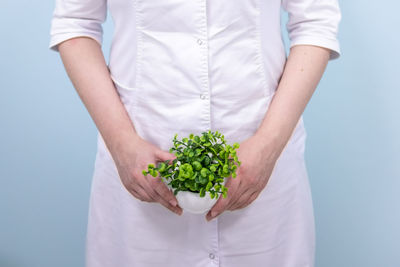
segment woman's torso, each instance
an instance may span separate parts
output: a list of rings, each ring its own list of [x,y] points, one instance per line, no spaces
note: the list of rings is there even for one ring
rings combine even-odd
[[[187,135],[192,132],[196,134],[209,129],[220,130],[231,142],[240,142],[253,134],[264,116],[272,96],[276,89],[285,64],[286,56],[281,34],[280,19],[281,0],[260,1],[256,0],[220,0],[209,2],[203,0],[191,1],[183,0],[165,1],[143,0],[132,1],[120,0],[108,0],[108,6],[114,22],[114,33],[110,55],[109,69],[118,91],[134,122],[138,133],[143,137],[165,149],[169,148],[171,138],[174,134]]]

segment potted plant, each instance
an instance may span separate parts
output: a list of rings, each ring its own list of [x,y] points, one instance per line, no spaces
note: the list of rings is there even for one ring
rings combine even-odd
[[[227,178],[235,178],[237,169],[241,162],[239,160],[236,154],[236,149],[240,147],[237,142],[232,145],[227,144],[223,134],[217,131],[213,133],[210,129],[208,132],[204,132],[199,136],[192,134],[180,140],[177,139],[178,135],[176,133],[173,139],[173,147],[168,151],[177,157],[170,164],[170,160],[158,163],[156,167],[154,164],[148,164],[148,170],[143,170],[144,175],[149,174],[154,177],[160,177],[173,192],[183,210],[196,214],[205,213],[215,204],[221,194],[226,199],[228,188],[224,186]]]

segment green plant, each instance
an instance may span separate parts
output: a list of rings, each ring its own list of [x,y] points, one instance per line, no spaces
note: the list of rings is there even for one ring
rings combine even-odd
[[[211,198],[218,198],[220,193],[226,199],[228,188],[223,185],[224,177],[236,178],[236,170],[241,163],[236,154],[236,149],[240,147],[237,142],[232,145],[227,144],[222,134],[217,131],[213,132],[204,132],[199,136],[192,134],[178,141],[176,133],[173,139],[173,147],[168,151],[176,156],[170,165],[170,160],[158,163],[156,167],[154,164],[148,164],[148,170],[142,170],[143,175],[149,174],[156,178],[159,175],[161,179],[167,179],[165,180],[174,190],[174,196],[180,191],[189,191],[199,193],[200,197],[204,197],[206,192],[210,192]]]

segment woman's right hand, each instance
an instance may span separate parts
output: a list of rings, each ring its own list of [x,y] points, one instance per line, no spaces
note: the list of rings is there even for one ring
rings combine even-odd
[[[92,38],[84,37],[75,37],[60,43],[58,47],[66,70],[72,82],[89,113],[100,132],[116,164],[121,180],[125,187],[133,196],[142,201],[153,202],[158,202],[170,210],[180,215],[183,211],[178,205],[174,206],[177,201],[173,194],[160,178],[146,177],[142,174],[142,170],[147,168],[148,164],[175,158],[173,154],[161,150],[154,145],[144,140],[137,135],[131,120],[116,90],[99,43]]]
[[[125,187],[133,196],[142,201],[153,202],[158,202],[170,210],[180,215],[183,211],[178,205],[174,206],[177,201],[173,194],[160,178],[146,177],[142,174],[142,170],[147,168],[147,164],[174,158],[174,155],[161,150],[154,145],[140,138],[134,131],[134,127],[113,83],[99,43],[92,38],[84,37],[74,37],[59,44],[58,48],[68,74],[79,95],[101,134],[116,164],[121,180]]]
[[[177,200],[173,193],[161,179],[159,176],[155,177],[150,175],[144,176],[142,170],[147,170],[148,164],[151,163],[155,164],[162,161],[169,160],[171,161],[176,158],[174,154],[162,150],[151,143],[137,136],[134,141],[125,144],[117,150],[113,157],[117,167],[120,178],[124,186],[133,196],[142,201],[151,202],[158,202],[168,209],[180,215],[182,214],[182,210],[177,203]]]

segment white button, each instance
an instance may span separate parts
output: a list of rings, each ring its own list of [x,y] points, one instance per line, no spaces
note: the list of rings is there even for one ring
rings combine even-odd
[[[207,99],[207,95],[205,94],[200,94],[200,99],[204,100]]]
[[[215,257],[216,256],[212,253],[210,253],[209,256],[210,259],[214,259]]]
[[[197,39],[197,43],[200,45],[204,44],[203,43],[203,41],[201,39]]]

